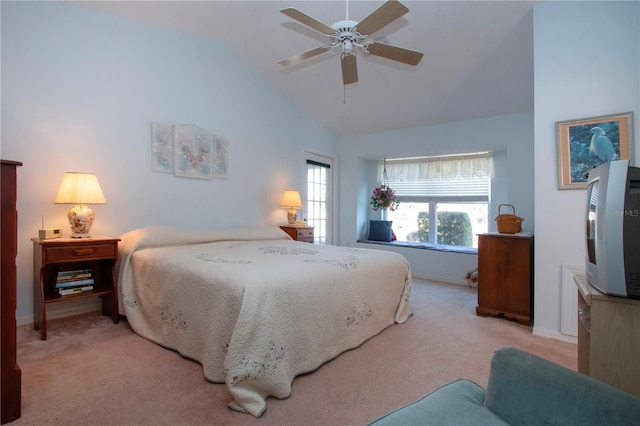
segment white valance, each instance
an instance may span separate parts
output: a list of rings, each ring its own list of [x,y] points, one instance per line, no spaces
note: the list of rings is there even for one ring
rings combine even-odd
[[[493,157],[491,152],[480,152],[482,153],[428,157],[411,158],[401,159],[386,159],[386,171],[389,182],[409,182],[421,180],[475,178],[473,177],[491,176],[493,173]],[[381,161],[378,166],[378,175],[382,181],[385,162]]]
[[[427,201],[488,201],[490,197],[490,185],[493,168],[493,159],[491,151],[471,154],[386,160],[386,183],[395,191],[397,196],[404,200]],[[385,162],[380,162],[378,166],[378,174],[381,182],[384,178]]]

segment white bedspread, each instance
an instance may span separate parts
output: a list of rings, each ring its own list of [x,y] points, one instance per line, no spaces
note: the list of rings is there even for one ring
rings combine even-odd
[[[393,323],[402,323],[408,318],[411,277],[409,265],[405,258],[395,253],[376,250],[317,245],[294,241],[277,227],[202,230],[165,227],[147,227],[121,235],[118,277],[120,313],[125,314],[133,330],[140,335],[201,363],[207,380],[225,382],[234,399],[230,407],[259,417],[266,409],[266,396],[285,398],[290,395],[292,381],[296,375],[312,371],[346,350],[355,348]]]

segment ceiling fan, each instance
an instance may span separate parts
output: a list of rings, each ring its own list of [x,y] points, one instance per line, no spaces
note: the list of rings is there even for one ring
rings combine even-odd
[[[279,62],[282,66],[290,66],[328,51],[334,48],[341,49],[340,53],[343,81],[344,85],[355,83],[358,79],[355,47],[360,48],[363,52],[382,57],[414,66],[418,64],[423,56],[422,53],[398,47],[367,38],[384,27],[407,13],[409,9],[397,0],[388,0],[368,16],[358,23],[348,19],[348,0],[347,1],[347,15],[345,20],[337,22],[330,26],[323,23],[295,8],[283,8],[280,12],[305,25],[328,36],[330,43],[285,59]]]

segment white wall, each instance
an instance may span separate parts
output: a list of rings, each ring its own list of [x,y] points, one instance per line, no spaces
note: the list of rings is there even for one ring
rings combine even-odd
[[[634,126],[637,135],[640,124],[640,2],[552,2],[537,5],[534,9],[535,125],[535,321],[534,333],[554,335],[560,331],[562,265],[584,265],[584,224],[585,190],[558,190],[555,122],[601,115],[634,111]],[[637,165],[639,140],[636,136],[635,147]]]
[[[336,152],[334,135],[312,119],[226,47],[212,40],[131,21],[61,2],[1,2],[2,60],[2,158],[24,162],[18,173],[18,299],[17,318],[20,323],[31,321],[33,313],[32,292],[32,237],[36,236],[44,215],[45,227],[60,227],[68,235],[66,213],[70,206],[52,204],[64,171],[87,171],[97,173],[108,204],[92,206],[96,216],[93,234],[117,236],[136,227],[151,225],[213,226],[218,227],[285,223],[286,211],[278,206],[283,191],[305,181],[304,148],[332,154]],[[150,123],[193,124],[230,139],[229,179],[214,181],[182,178],[151,171]],[[64,307],[51,305],[48,312]],[[305,134],[303,147],[300,141],[299,134]]]
[[[468,121],[413,128],[389,132],[345,138],[340,141],[341,173],[340,200],[340,245],[352,245],[366,234],[370,213],[369,198],[374,187],[367,171],[367,160],[397,157],[412,157],[491,150],[495,152],[495,174],[493,184],[490,217],[490,230],[496,230],[494,219],[500,203],[513,203],[519,216],[524,217],[523,232],[533,232],[534,226],[533,193],[533,115],[529,113],[515,114]],[[463,276],[469,270],[476,267],[477,255],[446,253],[430,250],[419,250],[392,248],[368,244],[368,248],[389,249],[402,253],[411,261],[413,275],[451,282],[464,283]]]

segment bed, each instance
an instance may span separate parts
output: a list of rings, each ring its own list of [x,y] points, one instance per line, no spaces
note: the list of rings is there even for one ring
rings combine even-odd
[[[201,363],[206,380],[226,384],[233,398],[230,408],[259,417],[266,410],[266,397],[287,398],[290,394],[294,376],[312,371],[347,350],[357,347],[392,324],[405,322],[409,315],[409,298],[411,287],[411,274],[408,262],[399,254],[378,250],[310,244],[293,240],[277,227],[213,229],[189,229],[174,227],[144,227],[121,235],[118,275],[119,310],[127,319],[135,333]]]

